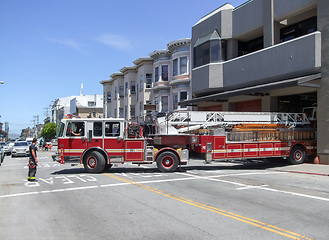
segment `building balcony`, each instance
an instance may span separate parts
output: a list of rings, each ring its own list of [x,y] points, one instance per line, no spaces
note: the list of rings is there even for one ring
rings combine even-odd
[[[253,53],[248,54],[228,61],[217,63],[212,63],[196,68],[192,69],[192,85],[193,93],[196,94],[211,92],[215,90],[230,89],[238,87],[249,86],[265,83],[278,81],[290,78],[302,76],[319,72],[321,65],[321,32],[316,32],[295,39],[272,46]]]

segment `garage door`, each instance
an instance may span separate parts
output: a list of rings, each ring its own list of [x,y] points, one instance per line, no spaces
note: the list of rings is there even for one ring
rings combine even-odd
[[[217,105],[213,106],[209,106],[204,108],[204,111],[222,111],[222,105]]]
[[[261,112],[261,99],[258,99],[254,100],[238,102],[235,103],[235,111],[244,112]]]

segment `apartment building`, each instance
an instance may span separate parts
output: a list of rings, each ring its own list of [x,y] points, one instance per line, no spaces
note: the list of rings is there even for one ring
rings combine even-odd
[[[148,55],[154,60],[153,67],[153,101],[152,103],[155,107],[156,112],[160,112],[165,113],[169,111],[187,110],[188,107],[179,105],[179,102],[187,100],[191,98],[191,89],[190,91],[191,82],[190,47],[191,39],[187,38],[173,41],[167,44],[167,49],[163,50],[156,50]]]
[[[251,0],[235,8],[227,3],[203,17],[192,28],[191,52],[192,72],[192,91],[194,98],[183,102],[185,106],[193,105],[195,110],[251,111],[301,112],[304,107],[317,106],[318,152],[321,163],[329,163],[329,69],[328,62],[329,0]]]
[[[133,62],[135,66],[127,66],[122,68],[119,73],[112,73],[109,80],[104,80],[100,82],[103,86],[104,102],[104,116],[125,118],[130,121],[142,124],[150,120],[150,118],[158,113],[164,113],[171,111],[185,110],[191,107],[179,106],[179,102],[191,99],[190,56],[190,43],[191,39],[181,39],[167,43],[167,49],[154,51],[147,57],[139,58]]]
[[[130,121],[136,122],[143,124],[145,119],[146,109],[145,105],[150,104],[151,102],[152,81],[153,63],[153,59],[148,57],[143,57],[134,61],[135,66],[127,66],[122,68],[119,73],[114,73],[110,75],[111,79],[99,82],[103,85],[104,101],[104,116],[117,118],[115,117],[125,118]]]

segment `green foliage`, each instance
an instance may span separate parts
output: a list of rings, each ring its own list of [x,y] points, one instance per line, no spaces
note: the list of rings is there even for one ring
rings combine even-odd
[[[56,124],[54,123],[47,123],[49,124],[45,124],[41,132],[41,136],[47,141],[51,140],[52,139],[56,136]]]

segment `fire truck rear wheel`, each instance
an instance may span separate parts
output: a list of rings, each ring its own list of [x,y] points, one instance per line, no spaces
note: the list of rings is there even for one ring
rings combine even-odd
[[[156,161],[158,169],[163,172],[172,172],[176,170],[178,166],[179,162],[177,155],[172,152],[168,151],[164,151],[166,152],[159,153],[161,154],[158,156]]]
[[[288,161],[290,164],[302,164],[306,159],[306,153],[303,147],[301,146],[294,146],[291,151],[289,156]]]
[[[105,167],[106,162],[104,157],[100,152],[96,151],[91,151],[93,152],[88,153],[85,158],[84,161],[84,167],[87,172],[92,173],[98,173],[103,171]]]

